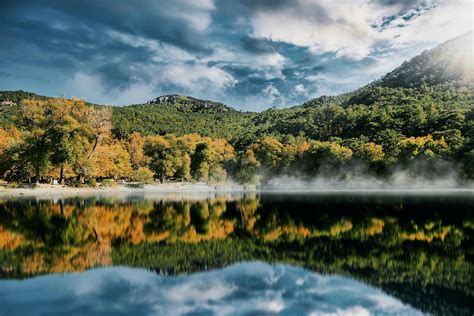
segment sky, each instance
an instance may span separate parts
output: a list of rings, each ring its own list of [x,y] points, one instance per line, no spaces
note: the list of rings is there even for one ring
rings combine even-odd
[[[222,102],[242,110],[260,111],[272,107],[285,107],[299,104],[321,95],[333,95],[350,91],[380,77],[410,58],[445,41],[472,30],[473,26],[473,3],[469,0],[251,0],[0,0],[0,90],[24,90],[50,96],[79,97],[95,103],[121,105],[142,103],[164,94],[180,94]]]

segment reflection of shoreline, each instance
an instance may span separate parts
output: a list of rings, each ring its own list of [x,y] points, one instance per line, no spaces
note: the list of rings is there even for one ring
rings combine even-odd
[[[141,187],[132,187],[121,185],[105,188],[98,188],[86,187],[80,188],[55,185],[44,185],[34,188],[4,188],[0,187],[0,198],[21,197],[52,198],[59,198],[79,196],[136,196],[167,198],[174,199],[184,197],[187,199],[200,199],[225,194],[236,194],[259,193],[272,195],[289,194],[287,195],[304,194],[337,194],[346,195],[359,194],[416,195],[429,195],[450,194],[467,196],[474,195],[474,188],[431,188],[427,189],[419,188],[395,189],[385,188],[375,189],[329,188],[311,188],[297,187],[265,186],[258,188],[231,184],[211,185],[204,183],[166,183],[164,184],[148,185]]]
[[[132,195],[137,194],[142,195],[155,194],[163,194],[184,193],[192,195],[195,194],[209,193],[221,191],[223,192],[230,191],[242,191],[244,187],[231,184],[215,185],[211,185],[204,183],[163,183],[165,184],[147,185],[140,187],[135,187],[123,185],[119,185],[112,187],[101,188],[85,187],[80,188],[74,187],[55,185],[41,185],[35,188],[0,188],[0,197],[17,197],[26,196],[45,197],[43,196],[52,197],[56,196],[59,197],[73,196],[92,195],[113,195],[117,194]]]

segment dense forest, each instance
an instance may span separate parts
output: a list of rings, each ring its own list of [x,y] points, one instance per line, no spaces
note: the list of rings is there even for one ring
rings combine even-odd
[[[143,104],[120,107],[114,107],[90,104],[80,100],[69,100],[62,98],[49,98],[21,91],[0,91],[0,178],[13,182],[50,182],[55,179],[62,183],[95,184],[96,180],[123,179],[148,183],[154,180],[166,181],[170,180],[220,182],[230,178],[241,183],[263,183],[277,175],[288,175],[309,178],[323,176],[346,179],[357,173],[385,178],[402,168],[416,174],[437,177],[454,171],[459,178],[470,179],[474,178],[474,100],[472,80],[472,50],[466,50],[460,45],[471,33],[413,58],[379,80],[352,92],[337,96],[323,96],[294,107],[283,109],[271,109],[259,113],[238,111],[221,103],[174,95],[160,97]]]

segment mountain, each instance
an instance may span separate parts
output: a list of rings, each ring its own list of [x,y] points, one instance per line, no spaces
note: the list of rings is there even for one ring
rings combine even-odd
[[[179,135],[192,133],[247,142],[264,135],[298,135],[302,132],[311,137],[321,139],[332,137],[358,137],[362,135],[374,135],[387,125],[387,116],[396,121],[396,128],[406,135],[411,135],[415,127],[410,130],[403,126],[411,116],[415,117],[428,110],[422,107],[428,102],[436,102],[437,106],[448,109],[454,106],[472,112],[473,105],[472,84],[473,65],[472,32],[451,40],[433,49],[426,51],[406,62],[380,79],[354,91],[336,96],[323,96],[312,99],[300,105],[284,109],[273,109],[261,112],[243,112],[221,103],[178,95],[164,95],[140,104],[118,107],[114,107],[112,120],[114,135],[119,138],[124,137],[135,131],[146,135],[171,133]],[[0,106],[0,127],[11,124],[18,108],[11,103],[20,104],[23,98],[47,98],[36,94],[22,91],[0,91],[0,104],[5,101],[7,106]],[[436,131],[419,124],[424,133]],[[356,119],[362,121],[356,124],[351,121]],[[402,113],[410,110],[418,113]],[[339,124],[336,128],[329,126]]]
[[[376,85],[387,87],[419,88],[423,85],[432,85],[445,84],[449,82],[459,85],[467,85],[473,87],[474,68],[473,31],[448,41],[440,45],[433,49],[425,51],[410,60],[405,62],[394,70],[375,82]]]
[[[314,107],[331,104],[346,106],[357,104],[363,104],[367,105],[387,98],[385,94],[397,93],[383,88],[403,88],[408,89],[401,94],[415,94],[421,91],[421,93],[433,93],[433,87],[435,87],[437,94],[441,94],[445,91],[453,88],[467,91],[471,98],[474,97],[474,36],[473,31],[447,41],[433,49],[427,50],[409,60],[404,62],[398,67],[387,74],[363,87],[350,92],[335,96],[323,96],[312,99],[304,103],[302,107]]]

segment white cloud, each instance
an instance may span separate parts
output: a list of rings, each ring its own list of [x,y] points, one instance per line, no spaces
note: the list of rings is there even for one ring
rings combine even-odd
[[[142,103],[157,96],[157,94],[163,94],[163,86],[172,85],[179,89],[183,89],[194,95],[220,95],[224,89],[233,85],[237,82],[233,77],[224,71],[216,67],[209,67],[205,65],[171,64],[169,65],[149,65],[145,73],[143,67],[138,68],[135,75],[132,66],[130,77],[132,81],[129,85],[123,88],[108,89],[105,81],[108,78],[103,78],[99,75],[82,72],[78,72],[65,84],[64,93],[68,96],[73,96],[86,99],[92,102],[122,105]],[[143,78],[150,78],[148,81]]]
[[[124,11],[121,27],[102,19],[83,22],[79,15],[76,19],[38,14],[55,31],[46,35],[43,42],[6,49],[4,56],[20,54],[11,60],[23,58],[23,62],[5,64],[4,72],[16,75],[0,78],[3,85],[12,89],[26,89],[49,95],[64,93],[68,96],[86,97],[91,102],[119,104],[139,103],[162,94],[176,93],[217,100],[247,109],[260,110],[274,104],[282,106],[304,102],[307,98],[350,91],[378,78],[399,65],[405,60],[473,28],[473,0],[421,0],[399,1],[371,0],[295,0],[279,1],[271,7],[251,1],[243,1],[226,6],[212,0],[175,0],[163,5],[163,1],[147,2],[145,15],[134,10]],[[84,35],[70,45],[59,45],[66,40],[57,34],[75,33],[81,23]],[[56,44],[45,55],[43,43]],[[29,79],[19,77],[18,73],[30,73]],[[244,6],[252,8],[251,14],[241,11]],[[186,33],[173,32],[180,27]],[[63,60],[72,60],[65,66]],[[270,42],[284,42],[292,45]]]
[[[159,75],[159,80],[162,84],[171,83],[184,88],[192,92],[206,92],[210,93],[215,92],[219,92],[225,88],[231,86],[237,82],[231,75],[217,67],[202,65],[171,64],[162,67],[158,73]]]
[[[124,43],[138,49],[143,48],[151,50],[154,54],[151,60],[156,63],[163,63],[171,61],[178,62],[182,62],[196,59],[195,56],[180,48],[157,40],[149,39],[144,37],[118,32],[114,30],[107,30],[107,34],[111,39],[120,41]]]
[[[217,282],[209,283],[191,282],[182,284],[172,287],[167,290],[165,294],[167,299],[173,302],[178,302],[182,303],[189,302],[199,302],[214,301],[221,300],[235,291],[235,286],[223,284],[222,282],[216,281]]]
[[[306,95],[307,93],[305,86],[303,84],[299,84],[294,87],[294,91],[298,94],[302,94]]]
[[[145,102],[146,101],[156,96],[155,90],[152,84],[148,84],[143,82],[137,82],[124,89],[106,89],[103,79],[98,75],[81,72],[77,72],[70,80],[65,83],[64,91],[61,92],[67,95],[65,97],[75,97],[85,99],[86,101],[106,104],[121,105],[125,105]]]
[[[194,29],[200,32],[204,31],[208,28],[212,21],[212,12],[215,8],[213,0],[195,0],[191,1],[185,0],[174,0],[172,1],[166,1],[166,6],[159,2],[156,2],[156,10],[165,11],[167,16],[179,19],[188,24]]]
[[[289,43],[300,46],[310,47],[314,52],[329,51],[336,52],[340,55],[357,59],[363,58],[370,52],[370,48],[379,35],[371,26],[374,14],[374,8],[367,3],[348,1],[320,1],[296,0],[293,7],[279,10],[261,11],[256,13],[251,21],[254,31],[254,36]]]
[[[360,306],[356,306],[354,307],[350,307],[346,309],[338,309],[334,312],[328,312],[330,313],[322,312],[316,312],[310,313],[310,316],[369,316],[370,312],[366,309]]]
[[[373,50],[374,44],[387,41],[391,45],[409,45],[418,42],[439,43],[472,29],[472,20],[473,16],[471,0],[457,0],[427,1],[421,10],[422,14],[406,21],[401,16],[390,23],[382,31],[372,25],[381,25],[384,17],[399,14],[403,4],[397,4],[390,6],[367,0],[350,1],[304,0],[296,0],[291,8],[286,7],[272,10],[257,11],[251,19],[251,23],[253,27],[253,36],[308,47],[315,53],[326,52],[335,52],[338,57],[347,57],[355,60],[359,60],[369,55]],[[401,14],[405,15],[415,13],[414,7]],[[401,23],[406,27],[398,27]]]
[[[263,311],[265,312],[275,314],[273,313],[278,313],[284,309],[285,305],[281,300],[277,299],[277,300],[266,301],[258,302],[255,306],[255,310],[258,311]]]
[[[207,56],[202,59],[203,62],[214,62],[216,61],[224,63],[231,63],[263,67],[275,67],[280,68],[286,62],[286,58],[281,54],[276,52],[272,52],[261,54],[253,54],[245,52],[240,50],[232,49],[225,45],[215,45],[213,54]]]
[[[219,45],[214,48],[214,53],[211,55],[201,59],[201,63],[214,63],[237,66],[251,67],[258,70],[263,73],[266,80],[277,79],[285,79],[284,75],[282,74],[282,70],[287,60],[283,55],[277,52],[272,52],[261,54],[253,54],[241,50],[229,49],[227,46]]]
[[[283,103],[284,97],[283,99],[280,92],[273,84],[269,84],[264,88],[262,92],[267,105],[268,104]]]
[[[473,2],[470,0],[443,0],[431,9],[418,17],[406,22],[404,22],[406,26],[402,28],[396,27],[397,21],[392,22],[393,27],[385,31],[385,37],[392,40],[393,45],[397,45],[406,46],[418,42],[422,42],[439,44],[440,43],[465,33],[473,29]]]

